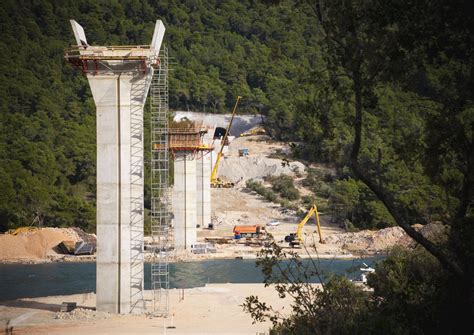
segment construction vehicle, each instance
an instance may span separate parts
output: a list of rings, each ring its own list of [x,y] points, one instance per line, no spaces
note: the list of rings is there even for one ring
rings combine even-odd
[[[6,233],[14,236],[36,232],[39,229],[36,227],[26,226],[28,227],[21,227],[14,229],[9,229]]]
[[[217,172],[220,160],[222,156],[223,150],[226,143],[227,139],[232,123],[234,119],[237,107],[239,102],[242,97],[238,96],[234,107],[232,113],[231,119],[228,126],[226,131],[221,141],[221,146],[217,156],[216,162],[212,171],[210,183],[211,183],[211,187],[216,188],[230,188],[234,186],[234,183],[230,182],[223,181],[222,179],[218,177]]]
[[[266,234],[265,227],[261,225],[241,225],[239,226],[234,226],[233,233],[234,231],[234,237],[237,239],[241,237],[248,237],[246,236],[255,237],[260,237],[258,236]]]
[[[265,129],[262,127],[256,127],[252,129],[251,129],[248,131],[240,134],[240,137],[250,136],[259,135],[265,135],[266,133]]]
[[[313,204],[309,211],[302,221],[298,225],[296,233],[292,233],[284,237],[284,241],[289,243],[290,247],[298,246],[303,243],[302,236],[302,229],[313,214],[315,217],[315,221],[317,226],[319,237],[319,243],[323,244],[325,243],[322,237],[320,225],[319,215],[316,204]]]
[[[244,157],[249,156],[249,152],[248,148],[242,148],[244,149],[240,149],[238,150],[239,156],[240,157]]]

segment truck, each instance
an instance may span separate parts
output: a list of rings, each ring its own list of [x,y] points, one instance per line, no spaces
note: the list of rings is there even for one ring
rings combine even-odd
[[[237,225],[239,226],[234,226],[233,233],[234,231],[234,237],[237,238],[250,236],[251,237],[260,237],[258,236],[263,235],[266,233],[265,228],[263,225]]]

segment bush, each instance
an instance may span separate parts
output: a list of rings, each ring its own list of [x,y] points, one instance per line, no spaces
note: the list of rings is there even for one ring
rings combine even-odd
[[[272,190],[280,194],[280,196],[289,200],[298,200],[300,197],[299,191],[294,186],[293,178],[287,175],[282,175],[278,176],[269,177],[268,180],[272,185]]]
[[[369,318],[370,304],[370,293],[352,283],[346,278],[334,276],[328,279],[322,288],[311,283],[309,279],[317,277],[322,278],[316,262],[305,262],[295,255],[286,253],[273,241],[268,249],[262,250],[257,264],[261,269],[264,276],[264,284],[273,284],[281,298],[292,297],[290,314],[283,317],[269,305],[262,301],[256,296],[247,297],[242,307],[257,322],[268,320],[274,324],[270,334],[366,334],[370,326]],[[361,328],[360,333],[354,330]]]
[[[302,181],[302,185],[310,189],[314,193],[321,197],[329,198],[332,192],[332,188],[330,184],[333,182],[333,176],[330,174],[325,174],[320,170],[312,168],[307,169],[307,174],[306,178]]]
[[[310,195],[307,195],[302,197],[303,204],[306,206],[311,206],[316,202],[316,198],[314,196]]]
[[[278,203],[278,198],[276,194],[270,189],[266,188],[261,182],[254,181],[251,179],[246,182],[246,187],[256,192],[256,193],[260,195],[268,201],[276,203]]]
[[[437,259],[420,246],[414,250],[400,248],[393,248],[388,257],[377,265],[375,273],[368,276],[368,285],[374,289],[374,296],[378,302],[374,314],[377,328],[381,334],[457,334],[462,333],[461,329],[467,330],[472,325],[467,325],[465,317],[466,310],[466,295],[463,291],[463,285],[453,276],[442,267]]]
[[[291,311],[284,317],[279,312],[255,296],[247,297],[243,305],[244,310],[257,322],[268,320],[274,324],[270,334],[446,334],[471,334],[473,329],[472,322],[472,303],[469,299],[470,285],[443,268],[437,259],[421,247],[412,250],[396,248],[391,251],[387,258],[377,264],[375,273],[368,275],[368,284],[374,291],[369,291],[343,277],[335,276],[325,281],[324,287],[320,288],[310,283],[316,275],[322,280],[320,270],[315,262],[305,263],[296,253],[287,253],[273,241],[270,247],[262,250],[257,265],[261,268],[265,285],[273,284],[280,297],[291,297]],[[472,242],[473,229],[467,241]]]

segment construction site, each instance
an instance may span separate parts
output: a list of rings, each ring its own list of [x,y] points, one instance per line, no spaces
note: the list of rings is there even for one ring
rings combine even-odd
[[[349,233],[329,215],[319,210],[317,202],[285,208],[281,204],[269,201],[247,186],[247,182],[258,182],[269,187],[268,177],[290,176],[300,194],[305,195],[312,193],[303,183],[309,168],[322,170],[330,174],[331,168],[290,159],[290,144],[272,140],[265,132],[262,115],[239,115],[239,103],[247,97],[237,96],[233,109],[224,115],[174,111],[169,108],[169,77],[171,72],[168,50],[163,41],[166,29],[162,21],[156,21],[151,45],[123,46],[96,46],[88,43],[83,26],[71,19],[76,44],[65,51],[65,60],[87,78],[96,105],[97,137],[97,234],[88,234],[77,228],[43,228],[33,227],[15,230],[0,236],[0,262],[17,263],[95,262],[96,276],[94,292],[63,296],[26,298],[0,306],[0,312],[6,328],[18,329],[21,334],[101,333],[105,326],[108,333],[233,333],[228,323],[240,324],[234,333],[267,332],[269,324],[253,325],[250,318],[239,307],[245,297],[256,292],[283,309],[286,303],[270,288],[263,288],[263,284],[240,284],[208,283],[205,287],[179,288],[170,272],[170,263],[178,269],[180,263],[219,259],[228,260],[250,260],[258,258],[258,254],[271,238],[285,250],[297,252],[302,257],[345,259],[378,255],[394,245],[411,245],[411,239],[399,227]],[[149,103],[150,134],[145,134],[144,115],[145,103]],[[150,205],[145,207],[145,187],[147,183]],[[145,272],[145,263],[151,266]]]

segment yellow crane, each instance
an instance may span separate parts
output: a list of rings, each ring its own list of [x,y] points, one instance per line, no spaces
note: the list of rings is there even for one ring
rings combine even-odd
[[[296,233],[290,233],[289,235],[285,236],[285,242],[288,242],[291,247],[293,247],[297,245],[299,245],[303,242],[302,237],[302,230],[305,225],[312,215],[314,215],[317,226],[319,237],[319,243],[323,244],[325,243],[322,237],[320,224],[319,215],[316,204],[313,204],[309,211],[303,220],[298,225]]]
[[[222,156],[223,149],[227,139],[236,111],[239,102],[242,97],[238,96],[234,107],[232,113],[231,119],[227,128],[226,132],[223,137],[221,141],[221,147],[218,153],[217,157],[216,162],[212,171],[210,183],[211,183],[211,187],[216,188],[223,188],[221,187],[228,188],[232,187],[235,185],[231,182],[225,182],[218,177],[217,172],[219,163]]]

